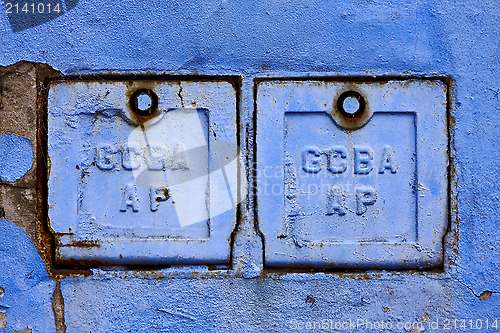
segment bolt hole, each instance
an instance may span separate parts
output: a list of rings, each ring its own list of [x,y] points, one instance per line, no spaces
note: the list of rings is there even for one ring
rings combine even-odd
[[[137,114],[142,116],[146,116],[150,115],[155,112],[158,106],[158,98],[156,94],[152,90],[146,89],[138,89],[132,96],[130,102],[131,107],[133,112],[137,113]]]
[[[341,94],[337,100],[337,108],[339,112],[343,117],[350,118],[355,118],[360,116],[365,110],[366,103],[362,95],[355,91],[348,91]]]
[[[360,104],[358,100],[354,97],[350,96],[343,101],[343,107],[344,111],[350,114],[354,114],[359,110]]]

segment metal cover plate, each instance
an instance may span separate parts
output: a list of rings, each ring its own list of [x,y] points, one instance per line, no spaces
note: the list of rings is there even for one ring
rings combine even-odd
[[[397,80],[385,82],[352,82],[263,80],[257,85],[257,149],[258,221],[265,240],[265,265],[269,267],[288,267],[390,269],[427,268],[439,266],[443,261],[443,239],[448,221],[447,209],[448,189],[447,87],[441,80]],[[341,116],[338,99],[345,94],[361,94],[365,112],[352,118]],[[359,99],[354,110],[361,110]]]
[[[230,255],[230,235],[236,223],[237,177],[239,162],[237,157],[236,134],[236,93],[232,83],[223,81],[140,81],[58,81],[50,84],[48,99],[48,152],[50,163],[48,185],[49,225],[54,234],[56,243],[56,262],[60,264],[165,264],[228,263]],[[140,89],[150,89],[158,96],[158,109],[153,115],[142,117],[133,112],[130,102],[133,94]]]

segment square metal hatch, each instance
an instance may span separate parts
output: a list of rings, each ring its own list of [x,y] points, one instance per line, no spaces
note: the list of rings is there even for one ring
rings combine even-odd
[[[448,175],[447,85],[439,80],[408,79],[382,82],[359,82],[263,80],[257,85],[257,201],[259,226],[265,238],[265,265],[269,267],[282,267],[388,269],[429,268],[441,265],[443,258],[443,238],[447,227]]]
[[[153,80],[54,81],[49,85],[48,104],[48,155],[50,159],[48,186],[48,207],[49,225],[55,237],[56,264],[109,264],[113,265],[196,264],[228,264],[230,256],[230,235],[236,223],[237,177],[239,162],[237,156],[236,121],[237,113],[235,88],[231,82],[221,81]]]

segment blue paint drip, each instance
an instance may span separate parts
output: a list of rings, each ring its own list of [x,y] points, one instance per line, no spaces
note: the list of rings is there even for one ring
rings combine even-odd
[[[31,146],[31,142],[29,139],[12,134],[6,134],[4,135],[0,135],[0,180],[4,181],[13,182],[18,180],[26,174],[26,172],[30,170],[33,162],[33,151]]]

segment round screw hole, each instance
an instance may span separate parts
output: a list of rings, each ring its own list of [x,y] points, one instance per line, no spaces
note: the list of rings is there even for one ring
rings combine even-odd
[[[341,94],[337,100],[337,108],[339,112],[343,117],[350,118],[355,118],[361,115],[365,110],[366,103],[362,95],[355,91],[348,91]]]
[[[130,103],[132,110],[139,115],[146,116],[150,115],[155,112],[158,106],[158,98],[156,94],[152,90],[146,89],[140,89],[135,91],[131,98]]]

